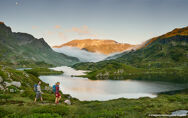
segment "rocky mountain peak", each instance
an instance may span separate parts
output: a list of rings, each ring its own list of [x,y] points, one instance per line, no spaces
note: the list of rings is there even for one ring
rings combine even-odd
[[[63,44],[59,46],[53,46],[53,48],[61,48],[65,46],[75,47],[79,48],[83,50],[86,50],[90,52],[94,52],[101,53],[107,55],[114,53],[121,52],[131,48],[135,46],[135,45],[128,44],[124,43],[119,43],[113,40],[108,40],[92,39],[84,39],[80,40],[73,40],[67,43]]]

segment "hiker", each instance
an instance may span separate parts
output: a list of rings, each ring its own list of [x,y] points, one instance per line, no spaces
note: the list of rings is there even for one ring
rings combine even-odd
[[[35,102],[40,98],[41,101],[43,101],[41,88],[40,85],[41,85],[41,81],[39,81],[37,85],[36,83],[34,86],[34,90],[36,94],[36,96],[34,102]]]
[[[55,86],[55,94],[56,98],[55,99],[55,103],[58,104],[61,98],[60,91],[59,93],[59,88],[60,82],[57,82]]]

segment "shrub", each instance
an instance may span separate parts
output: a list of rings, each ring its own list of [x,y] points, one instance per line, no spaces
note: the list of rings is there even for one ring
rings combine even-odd
[[[50,114],[51,113],[46,113],[40,114],[37,113],[29,115],[22,117],[25,118],[63,118],[58,114],[54,114],[56,113]]]
[[[12,96],[4,94],[0,94],[0,100],[3,101],[1,100],[6,100],[6,102],[8,98],[9,100]]]
[[[35,92],[31,89],[28,89],[24,90],[24,92],[20,95],[23,97],[28,97],[32,99],[36,98],[35,97]]]
[[[52,113],[50,114],[55,113],[56,113],[62,116],[65,115],[67,115],[69,111],[68,107],[67,107],[63,105],[59,105],[55,106],[50,105],[48,106],[40,106],[37,108],[35,108],[31,111],[34,113]]]
[[[33,113],[35,114],[24,115],[24,116],[20,114],[11,114],[7,115],[4,117],[2,118],[63,118],[61,116],[55,113],[52,114],[48,113],[43,113],[41,114],[37,113]]]
[[[38,72],[31,70],[23,70],[30,74],[35,75],[33,76],[38,77],[39,76]]]
[[[8,113],[9,115],[9,112],[3,108],[0,108],[0,118],[1,118],[7,115]]]

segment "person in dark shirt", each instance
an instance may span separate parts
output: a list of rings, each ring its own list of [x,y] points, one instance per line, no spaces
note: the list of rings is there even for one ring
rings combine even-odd
[[[61,98],[60,91],[59,93],[59,88],[60,82],[57,82],[56,85],[56,89],[55,96],[56,94],[55,103],[58,104]]]

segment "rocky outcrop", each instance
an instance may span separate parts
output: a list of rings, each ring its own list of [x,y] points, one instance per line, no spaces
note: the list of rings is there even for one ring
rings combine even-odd
[[[20,82],[12,81],[13,82],[8,83],[10,82],[5,82],[5,86],[7,87],[10,86],[14,86],[18,88],[22,87],[21,86],[21,83]]]

